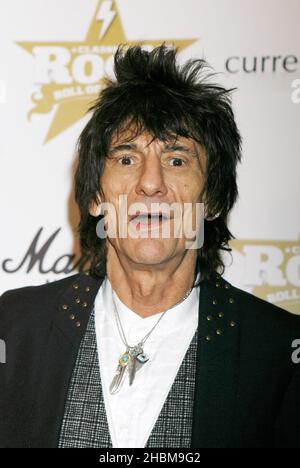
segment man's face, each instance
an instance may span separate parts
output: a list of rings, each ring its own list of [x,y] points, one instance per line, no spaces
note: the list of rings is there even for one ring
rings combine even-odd
[[[201,202],[206,164],[206,157],[204,148],[193,139],[180,137],[167,143],[153,138],[151,134],[145,132],[136,137],[131,139],[128,129],[112,139],[101,180],[102,195],[101,202],[107,202],[113,205],[118,217],[124,212],[119,205],[120,195],[126,195],[127,209],[126,218],[122,218],[128,229],[128,236],[124,238],[120,237],[108,237],[109,248],[113,247],[116,251],[118,256],[123,254],[128,260],[141,265],[162,265],[176,256],[184,256],[187,237],[184,231],[182,235],[174,235],[178,225],[182,225],[182,214],[165,209],[159,209],[157,204],[166,203],[165,207],[175,203],[183,209],[185,202],[190,205],[191,211],[189,216],[195,230],[196,208],[196,203]],[[93,204],[89,213],[97,216],[97,207]],[[144,209],[136,210],[137,202],[144,204]],[[155,214],[151,219],[147,214],[151,212]],[[117,220],[118,228],[121,223]],[[169,224],[168,230],[165,223]],[[134,236],[129,235],[133,232]]]

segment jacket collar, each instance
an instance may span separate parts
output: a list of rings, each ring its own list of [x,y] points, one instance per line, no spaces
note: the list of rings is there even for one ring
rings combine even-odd
[[[102,281],[92,277],[87,273],[80,273],[73,276],[70,284],[59,298],[53,314],[53,321],[45,353],[42,360],[42,367],[40,371],[40,379],[37,394],[37,400],[34,405],[32,419],[33,423],[32,432],[29,436],[33,448],[57,448],[58,440],[69,386],[76,360],[81,340],[86,329],[88,321],[92,311],[95,297]]]
[[[238,381],[239,346],[240,338],[240,322],[238,298],[236,296],[236,290],[218,274],[214,274],[210,280],[204,282],[200,295],[198,326],[199,334],[197,353],[196,383],[195,392],[193,418],[192,444],[193,448],[229,447],[232,440],[232,433],[234,412]]]
[[[201,286],[199,313],[196,379],[193,419],[192,444],[194,448],[221,446],[227,446],[230,435],[230,429],[236,392],[239,334],[238,309],[232,286],[215,273],[210,280],[205,280]],[[33,447],[56,447],[59,435],[69,384],[80,344],[93,308],[95,298],[102,281],[94,278],[86,273],[79,273],[59,299],[54,316],[53,325],[43,362],[38,399],[36,403],[32,441]]]

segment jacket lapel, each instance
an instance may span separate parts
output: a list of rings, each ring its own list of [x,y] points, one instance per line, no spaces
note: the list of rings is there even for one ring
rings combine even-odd
[[[199,337],[197,353],[197,362],[193,419],[192,444],[193,448],[229,447],[233,442],[232,435],[233,420],[237,390],[238,378],[239,343],[239,324],[238,307],[232,286],[217,274],[214,274],[211,280],[204,281],[200,291],[199,314]]]
[[[54,319],[43,359],[37,399],[34,405],[34,425],[31,440],[32,446],[36,448],[53,448],[57,447],[58,440],[68,389],[80,344],[93,308],[95,298],[102,281],[94,279],[84,272],[75,276],[73,282],[60,299],[54,312]]]

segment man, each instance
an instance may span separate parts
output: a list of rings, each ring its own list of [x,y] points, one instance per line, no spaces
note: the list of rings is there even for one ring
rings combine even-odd
[[[200,60],[189,61],[181,68],[176,61],[176,51],[163,45],[150,52],[134,47],[127,49],[119,48],[115,56],[115,81],[109,81],[92,110],[92,116],[80,136],[75,191],[81,217],[78,229],[83,250],[91,257],[91,270],[49,284],[6,291],[0,302],[0,338],[6,342],[6,364],[0,366],[3,389],[1,401],[0,446],[8,447],[299,447],[300,419],[299,403],[300,369],[292,360],[292,342],[300,336],[300,318],[234,287],[222,278],[224,270],[221,251],[228,250],[228,241],[233,237],[227,226],[227,217],[237,198],[236,167],[240,159],[241,140],[231,108],[230,91],[206,81],[205,62]],[[191,230],[182,230],[186,205],[191,207],[187,217]],[[205,230],[203,242],[196,244],[201,227]],[[124,214],[120,196],[125,196],[128,207]],[[197,215],[199,205],[203,207],[204,220]],[[163,236],[165,226],[170,227],[170,235]],[[183,210],[167,210],[173,204]],[[121,235],[121,228],[128,228],[127,235]]]

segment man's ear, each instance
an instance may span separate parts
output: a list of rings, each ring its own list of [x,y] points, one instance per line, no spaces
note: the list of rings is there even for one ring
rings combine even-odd
[[[101,198],[99,194],[97,194],[97,202],[96,202],[93,200],[90,204],[89,210],[89,214],[92,216],[97,217],[101,214]]]

